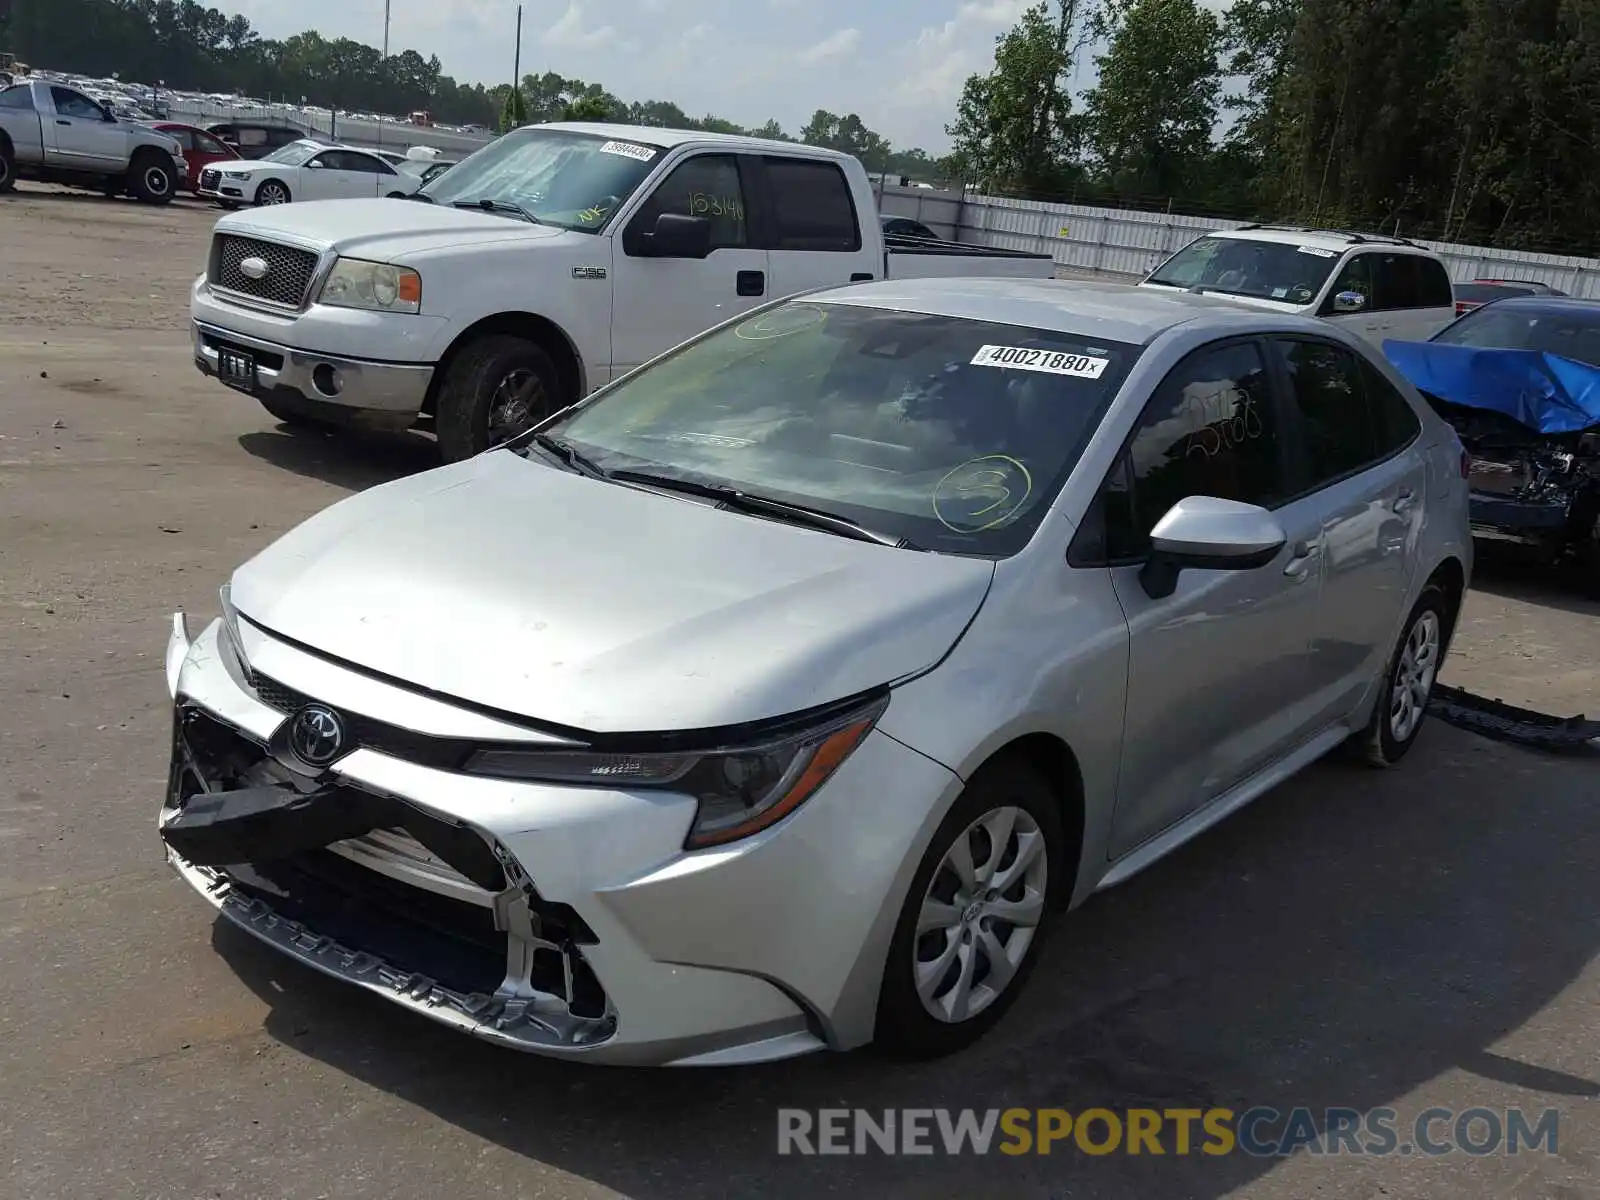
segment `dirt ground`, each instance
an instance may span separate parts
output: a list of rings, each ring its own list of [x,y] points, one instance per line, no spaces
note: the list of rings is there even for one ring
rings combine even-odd
[[[969,1053],[935,1064],[900,1068],[863,1053],[740,1071],[652,1073],[575,1067],[507,1054],[457,1036],[298,968],[226,927],[164,867],[152,822],[164,776],[168,715],[160,659],[175,607],[209,620],[227,572],[286,529],[343,494],[431,464],[431,443],[416,435],[356,443],[288,435],[251,401],[202,379],[189,362],[186,289],[201,266],[214,211],[187,201],[159,211],[94,196],[27,187],[0,206],[0,1197],[628,1197],[886,1195],[921,1198],[1502,1196],[1530,1200],[1600,1196],[1600,767],[1518,751],[1433,722],[1403,768],[1380,774],[1330,762],[1313,769],[1131,883],[1098,897],[1055,929],[1028,992],[1001,1028]],[[1560,1110],[1558,1152],[1479,1156],[1091,1157],[1060,1147],[1051,1157],[777,1157],[778,1108],[1092,1106],[1394,1108],[1403,1124],[1429,1107]],[[1557,714],[1600,710],[1600,607],[1552,574],[1499,558],[1479,571],[1446,680]]]

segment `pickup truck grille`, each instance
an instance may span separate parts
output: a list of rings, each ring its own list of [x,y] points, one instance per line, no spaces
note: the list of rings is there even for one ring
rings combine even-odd
[[[280,306],[299,309],[303,304],[318,263],[318,256],[313,252],[258,239],[218,233],[208,278],[214,286]],[[268,269],[261,279],[251,279],[241,269],[240,263],[249,258],[258,258],[266,262]]]
[[[220,171],[213,168],[203,169],[199,176],[198,185],[201,190],[215,191],[220,183]]]

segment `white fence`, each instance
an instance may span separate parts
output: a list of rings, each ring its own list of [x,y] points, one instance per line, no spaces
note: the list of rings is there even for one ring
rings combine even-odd
[[[1209,230],[1238,228],[1243,222],[1065,204],[1055,204],[890,185],[879,188],[881,212],[918,219],[942,236],[965,242],[1047,254],[1056,261],[1059,273],[1085,273],[1140,277],[1176,250]],[[1539,281],[1575,296],[1600,298],[1600,259],[1418,241],[1441,255],[1456,282],[1487,278]]]

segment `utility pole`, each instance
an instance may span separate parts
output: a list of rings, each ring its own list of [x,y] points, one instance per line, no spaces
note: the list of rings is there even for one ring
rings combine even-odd
[[[387,77],[389,68],[389,42],[391,7],[391,0],[385,0],[385,10],[382,49],[382,56],[381,77]],[[383,121],[379,119],[377,143],[381,146],[383,141]]]
[[[512,85],[514,90],[520,87],[520,50],[523,7],[519,3],[517,10],[513,76]]]

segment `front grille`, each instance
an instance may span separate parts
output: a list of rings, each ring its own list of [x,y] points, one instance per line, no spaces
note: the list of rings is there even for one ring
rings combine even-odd
[[[199,187],[203,190],[216,190],[220,182],[220,172],[215,169],[205,169],[199,175]]]
[[[360,714],[342,712],[353,746],[369,749],[413,763],[452,771],[459,770],[477,747],[477,743],[419,733]],[[314,698],[290,688],[252,668],[248,676],[250,685],[262,702],[285,714],[291,714],[314,702]]]
[[[225,289],[281,306],[299,308],[303,303],[318,264],[318,256],[310,251],[258,239],[229,234],[218,234],[210,282]],[[253,257],[264,260],[269,270],[260,280],[248,278],[239,267],[243,260]]]

